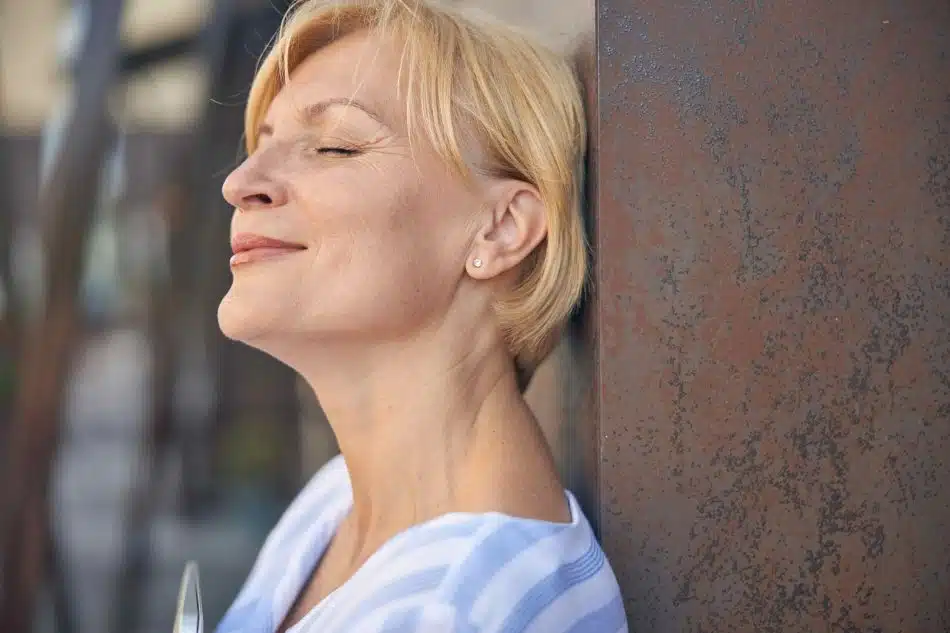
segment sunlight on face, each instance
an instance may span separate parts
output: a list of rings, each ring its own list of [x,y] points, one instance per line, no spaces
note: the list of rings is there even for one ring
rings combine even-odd
[[[478,206],[475,197],[426,143],[415,142],[410,150],[404,102],[399,101],[396,83],[399,57],[397,46],[359,33],[338,40],[303,61],[274,100],[263,123],[258,149],[228,177],[223,189],[225,197],[235,208],[231,229],[232,244],[240,251],[232,260],[233,283],[219,308],[219,323],[225,335],[268,351],[305,339],[381,341],[409,335],[437,319],[447,310],[464,271],[471,214]]]

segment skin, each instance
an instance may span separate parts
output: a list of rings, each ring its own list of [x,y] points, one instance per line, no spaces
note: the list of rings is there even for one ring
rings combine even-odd
[[[272,355],[298,371],[315,391],[335,433],[351,475],[355,503],[280,630],[285,630],[346,580],[384,543],[409,527],[450,512],[494,512],[555,522],[570,521],[570,514],[547,444],[516,383],[512,359],[491,311],[493,299],[510,284],[521,262],[546,236],[545,211],[535,188],[523,182],[478,176],[473,184],[459,179],[429,145],[416,138],[410,147],[404,107],[392,78],[398,73],[399,46],[363,32],[342,38],[312,55],[296,69],[267,112],[258,149],[225,180],[223,195],[235,209],[230,234],[253,233],[303,245],[305,250],[234,267],[232,286],[219,307],[219,323],[224,334]],[[353,97],[373,113],[345,103],[313,108],[326,100],[342,101]]]

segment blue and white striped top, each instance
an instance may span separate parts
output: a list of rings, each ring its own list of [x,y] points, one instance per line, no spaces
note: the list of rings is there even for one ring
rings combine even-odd
[[[354,575],[291,628],[290,633],[627,633],[627,624],[619,588],[608,562],[575,498],[568,492],[572,522],[560,524],[490,513],[452,513],[413,527],[388,540]],[[352,504],[352,490],[344,461],[339,455],[322,468],[301,492],[268,537],[241,592],[217,628],[217,633],[274,633],[304,587],[328,543]]]

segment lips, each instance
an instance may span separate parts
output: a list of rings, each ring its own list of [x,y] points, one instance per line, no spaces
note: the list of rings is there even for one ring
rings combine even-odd
[[[246,233],[241,233],[234,236],[231,241],[231,246],[233,254],[230,260],[230,266],[232,267],[266,259],[288,255],[306,249],[303,245],[261,235]]]

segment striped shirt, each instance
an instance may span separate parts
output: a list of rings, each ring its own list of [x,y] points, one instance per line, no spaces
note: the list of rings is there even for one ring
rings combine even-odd
[[[626,633],[627,625],[618,583],[575,498],[566,491],[572,518],[571,523],[553,523],[492,513],[452,513],[412,527],[386,542],[350,579],[322,601],[290,629],[290,633]],[[268,537],[245,584],[215,633],[274,633],[305,586],[329,541],[352,505],[352,490],[344,461],[339,455],[322,468],[299,494]]]

